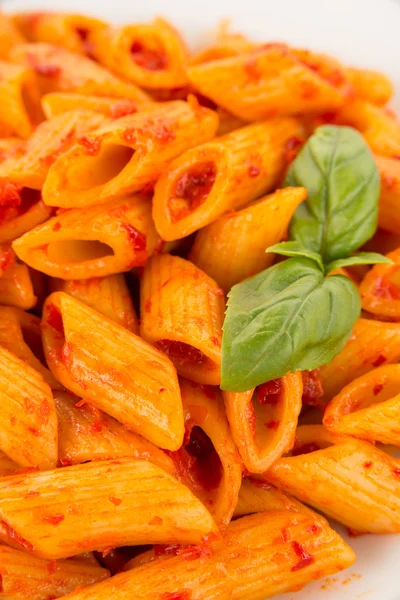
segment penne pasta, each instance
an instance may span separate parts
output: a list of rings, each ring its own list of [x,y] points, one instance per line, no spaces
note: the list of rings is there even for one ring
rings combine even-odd
[[[277,186],[287,166],[288,149],[295,144],[301,144],[302,129],[297,119],[276,119],[238,129],[226,135],[199,146],[188,151],[173,161],[157,182],[153,202],[153,216],[157,230],[164,240],[170,241],[181,238],[209,224],[224,213],[241,207]]]
[[[0,478],[10,475],[14,474],[19,468],[19,465],[8,456],[4,452],[0,451]]]
[[[148,543],[199,543],[204,535],[217,532],[217,528],[211,516],[197,498],[184,486],[157,466],[147,461],[130,458],[120,458],[87,463],[55,470],[8,477],[0,481],[0,539],[19,548],[23,547],[40,558],[55,559],[69,557],[81,552],[120,546]]]
[[[13,265],[15,264],[15,255],[13,251],[8,244],[2,244],[0,247],[0,277]]]
[[[258,121],[274,116],[287,116],[303,113],[333,111],[344,105],[351,89],[344,72],[338,66],[336,60],[334,66],[316,64],[316,55],[312,55],[312,66],[309,62],[309,56],[279,43],[272,43],[260,47],[248,53],[191,66],[188,69],[188,76],[193,87],[205,96],[235,115],[247,121]],[[230,85],[233,80],[235,85]]]
[[[400,281],[399,277],[400,271],[400,248],[388,253],[387,257],[393,261],[392,264],[387,264],[375,265],[365,276],[360,285],[360,293],[363,309],[379,317],[386,317],[395,321],[400,320]]]
[[[355,68],[346,68],[346,74],[355,91],[356,96],[361,98],[375,105],[381,106],[389,102],[393,94],[393,85],[389,78],[382,72],[372,70]]]
[[[0,103],[1,107],[0,118],[0,129],[1,137],[16,136],[26,138],[32,133],[34,128],[41,120],[41,114],[38,90],[34,74],[30,68],[5,62],[0,60]]]
[[[41,105],[46,118],[51,118],[70,111],[76,111],[87,110],[96,112],[110,118],[119,118],[136,112],[149,102],[148,100],[138,100],[107,97],[91,96],[87,95],[61,92],[52,92],[44,95],[41,99]]]
[[[256,473],[264,473],[281,456],[292,448],[299,414],[302,406],[301,402],[303,389],[301,373],[289,373],[282,378],[268,382],[259,386],[254,390],[242,393],[223,392],[226,413],[233,439],[239,451],[247,472]]]
[[[5,13],[0,12],[0,60],[7,60],[8,56],[10,50],[14,45],[22,43],[24,40],[22,36],[18,31],[15,26],[12,20],[9,16],[4,14]]]
[[[44,600],[55,599],[106,579],[109,577],[109,572],[97,563],[84,563],[78,556],[69,560],[51,561],[45,560],[19,550],[0,544],[0,572],[2,580],[2,587],[0,593],[0,598],[11,598],[15,600]]]
[[[351,565],[355,559],[354,553],[327,523],[323,523],[309,515],[284,511],[276,511],[269,513],[262,513],[235,520],[224,532],[223,539],[214,541],[206,545],[179,550],[177,556],[163,556],[112,578],[108,581],[69,595],[67,600],[122,600],[128,597],[132,600],[144,600],[152,597],[162,600],[184,599],[197,600],[260,600],[277,594],[300,589],[309,581],[337,572]]]
[[[400,162],[399,158],[392,158],[384,156],[376,156],[375,158],[380,173],[381,181],[381,190],[379,206],[379,226],[386,231],[396,234],[400,234],[400,218],[399,214],[400,198]]]
[[[385,365],[377,368],[356,379],[349,384],[336,396],[331,401],[325,409],[323,423],[328,430],[336,433],[350,435],[373,442],[378,441],[384,444],[400,446],[400,365]]]
[[[176,467],[177,476],[202,502],[209,510],[218,525],[226,525],[230,521],[237,503],[242,477],[242,470],[241,461],[230,432],[219,390],[210,386],[203,386],[187,380],[181,379],[181,389],[185,420],[185,438],[181,448],[170,455]]]
[[[18,257],[32,267],[50,276],[68,280],[83,279],[94,277],[102,277],[129,270],[134,267],[143,265],[147,259],[158,247],[160,239],[154,227],[151,215],[151,204],[146,198],[138,196],[127,196],[98,206],[62,212],[28,232],[14,242],[13,247]]]
[[[52,373],[66,388],[112,416],[131,429],[162,448],[177,450],[182,444],[184,429],[182,402],[175,368],[165,355],[140,338],[71,296],[61,292],[56,292],[49,296],[44,306],[42,322],[43,343],[47,362]]]
[[[151,22],[128,25],[117,28],[110,28],[99,30],[90,36],[90,40],[94,57],[103,65],[120,76],[144,88],[167,89],[183,87],[188,83],[186,71],[186,65],[188,57],[188,51],[182,38],[176,30],[163,18],[158,17]]]
[[[264,476],[269,481],[281,489],[358,532],[393,533],[400,531],[400,483],[398,461],[367,442],[350,437],[329,433],[319,425],[305,425],[297,429],[297,442],[293,451],[293,456],[279,459]]]
[[[32,367],[0,345],[0,399],[2,410],[2,417],[0,427],[0,449],[19,465],[25,467],[38,467],[42,469],[55,468],[57,461],[57,420],[54,401],[50,388],[41,375]]]
[[[288,226],[296,208],[306,197],[307,193],[305,188],[293,188],[289,187],[275,192],[237,212],[231,212],[221,217],[199,231],[188,258],[217,282],[226,293],[236,284],[270,266],[274,259],[274,254],[264,252],[266,248],[282,240],[287,231]]]
[[[225,306],[224,295],[215,282],[193,264],[179,257],[166,254],[162,254],[152,258],[145,266],[141,282],[141,336],[147,341],[166,353],[174,364],[179,374],[187,378],[202,384],[219,385],[220,379],[222,324]]]
[[[58,392],[54,395],[58,420],[58,456],[60,466],[67,466],[82,463],[89,461],[122,457],[133,457],[137,459],[148,460],[170,474],[174,474],[175,468],[173,462],[165,453],[143,438],[130,431],[114,419],[92,405],[68,393]]]
[[[240,33],[233,33],[222,23],[217,34],[215,41],[211,44],[206,46],[194,55],[190,60],[190,65],[195,65],[207,62],[236,56],[250,52],[259,46]]]
[[[11,242],[32,228],[38,225],[50,217],[53,211],[51,207],[45,205],[42,200],[40,191],[21,186],[17,184],[0,181],[0,243]]]
[[[395,363],[400,360],[400,323],[388,323],[364,319],[359,319],[355,324],[352,335],[343,349],[329,364],[321,367],[320,372],[320,378],[324,393],[324,401],[331,400],[346,385],[355,379],[381,365]]]
[[[0,164],[4,161],[11,157],[17,157],[23,154],[25,150],[25,146],[26,142],[17,137],[10,136],[12,137],[0,138]]]
[[[138,333],[139,328],[138,321],[134,306],[124,277],[121,273],[104,277],[98,277],[90,279],[65,281],[60,279],[53,279],[51,285],[52,291],[61,291],[69,294],[104,315],[113,320],[133,333]]]
[[[218,125],[218,119],[214,111],[180,100],[167,103],[150,105],[139,112],[107,123],[95,131],[86,135],[59,158],[49,171],[43,190],[43,196],[46,203],[66,208],[90,206],[113,197],[140,190],[147,184],[154,182],[169,162],[183,151],[209,140],[214,136]]]
[[[30,272],[26,264],[16,263],[14,259],[0,278],[0,305],[7,305],[19,308],[24,310],[28,310],[32,308],[36,305],[37,301]]]

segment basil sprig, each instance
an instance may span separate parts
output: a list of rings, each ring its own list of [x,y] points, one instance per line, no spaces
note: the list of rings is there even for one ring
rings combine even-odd
[[[222,389],[234,392],[246,391],[266,381],[280,377],[290,371],[314,369],[331,361],[344,346],[360,313],[361,303],[357,288],[349,278],[341,275],[327,275],[336,268],[353,265],[392,262],[379,254],[354,251],[376,232],[379,192],[379,175],[372,155],[360,134],[348,127],[325,126],[318,129],[305,145],[291,166],[285,181],[286,185],[303,186],[308,189],[308,198],[297,210],[292,220],[290,231],[293,240],[274,245],[266,250],[291,257],[233,287],[229,293],[222,345]]]

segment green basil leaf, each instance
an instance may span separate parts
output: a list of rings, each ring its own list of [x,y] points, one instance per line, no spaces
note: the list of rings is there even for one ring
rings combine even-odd
[[[356,265],[383,264],[391,264],[394,262],[392,260],[381,254],[372,252],[361,252],[352,255],[346,258],[340,259],[333,261],[327,265],[325,270],[327,274],[328,273],[338,268]]]
[[[322,272],[324,272],[324,267],[321,255],[306,248],[298,241],[287,241],[285,242],[278,243],[266,249],[266,253],[274,253],[290,257],[294,257],[299,256],[308,258],[314,261],[318,265]]]
[[[290,231],[291,237],[312,250],[321,254],[325,264],[346,256],[355,250],[372,237],[377,228],[378,204],[380,189],[380,179],[373,156],[362,136],[355,129],[348,127],[327,125],[318,128],[315,133],[311,136],[290,167],[285,180],[285,186],[302,186],[308,189],[308,198],[297,209],[291,223]]]
[[[269,380],[282,376],[290,371],[313,369],[327,363],[342,349],[350,335],[353,325],[361,310],[360,298],[356,287],[348,278],[338,275],[325,277],[313,260],[298,257],[286,260],[233,287],[228,296],[228,306],[225,320],[222,347],[222,389],[235,392],[243,392]]]

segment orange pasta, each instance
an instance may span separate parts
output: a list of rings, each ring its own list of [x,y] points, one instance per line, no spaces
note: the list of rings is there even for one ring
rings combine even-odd
[[[132,332],[137,334],[139,327],[135,309],[125,280],[123,274],[118,274],[105,277],[98,277],[90,279],[65,281],[56,279],[52,280],[52,291],[62,291],[67,293],[118,323]]]
[[[41,100],[42,109],[45,115],[48,119],[66,112],[74,110],[88,110],[100,113],[111,118],[119,118],[136,112],[142,108],[144,104],[148,104],[148,100],[123,99],[110,97],[103,97],[61,92],[52,92],[44,95]]]
[[[10,135],[15,135],[26,139],[33,131],[34,127],[41,119],[41,113],[39,101],[39,94],[34,74],[31,69],[5,62],[0,60],[0,103],[1,107],[0,118],[0,129],[1,137],[6,137]]]
[[[167,354],[171,359],[180,375],[202,384],[219,385],[220,378],[222,324],[225,305],[223,293],[214,281],[189,261],[167,254],[162,254],[151,259],[145,267],[141,283],[141,336]]]
[[[379,106],[386,104],[391,98],[393,94],[393,85],[389,78],[385,74],[378,71],[355,68],[346,68],[346,74],[351,83],[354,88],[356,95],[365,100]]]
[[[115,418],[134,431],[142,435],[162,448],[177,450],[182,444],[184,429],[182,403],[175,368],[166,356],[135,335],[71,296],[61,292],[56,292],[49,296],[44,306],[42,328],[44,348],[47,362],[54,375],[65,387]]]
[[[60,465],[65,466],[88,462],[86,461],[123,457],[131,457],[150,461],[169,473],[174,474],[175,468],[170,458],[162,451],[140,436],[133,433],[114,419],[92,405],[68,393],[56,392],[55,399],[58,421],[58,456]]]
[[[346,434],[365,439],[372,442],[379,441],[385,444],[400,446],[400,365],[386,365],[375,369],[351,382],[328,404],[324,413],[324,426],[335,433]]]
[[[160,239],[155,229],[151,216],[151,205],[146,197],[128,196],[104,204],[83,209],[75,209],[63,212],[28,232],[12,244],[17,256],[37,270],[52,276],[64,279],[83,279],[93,277],[101,277],[125,271],[144,264],[149,256],[159,247]]]
[[[211,139],[215,134],[218,123],[217,115],[212,111],[194,104],[181,101],[175,101],[158,105],[153,104],[137,113],[110,122],[92,133],[85,136],[67,152],[59,158],[50,170],[43,189],[44,200],[48,204],[67,208],[89,206],[116,196],[120,196],[126,193],[141,190],[145,185],[155,181],[169,161],[188,148]]]
[[[175,464],[178,478],[201,500],[213,516],[217,524],[225,524],[229,523],[237,503],[242,476],[241,462],[229,430],[229,426],[224,411],[223,402],[218,389],[210,386],[203,386],[187,380],[181,380],[181,389],[185,420],[185,437],[183,445],[179,450],[170,454]]]
[[[395,234],[400,234],[400,156],[393,158],[382,156],[375,156],[377,165],[380,172],[381,182],[381,191],[379,209],[379,226],[386,230]]]
[[[387,264],[375,265],[366,275],[362,281],[360,287],[360,292],[363,309],[374,315],[391,319],[396,321],[400,320],[400,248],[388,254],[387,257],[391,259],[394,264]]]
[[[12,137],[0,138],[0,164],[7,159],[11,157],[17,157],[23,154],[25,150],[25,141],[21,140],[20,138],[11,136]]]
[[[2,410],[2,418],[0,428],[0,447],[13,461],[22,466],[31,467],[38,467],[44,469],[55,468],[57,461],[57,421],[54,402],[50,388],[43,378],[36,370],[0,345],[0,398]]]
[[[0,13],[0,59],[7,59],[10,49],[15,45],[23,42],[24,40],[14,25],[12,21],[8,16],[1,12]]]
[[[0,451],[0,478],[6,476],[14,474],[19,468],[19,465],[6,455],[4,452]]]
[[[0,278],[0,305],[7,305],[26,310],[33,308],[36,304],[37,300],[30,272],[26,264],[15,262],[13,258],[11,263]]]
[[[258,45],[240,33],[231,33],[224,23],[222,23],[218,32],[217,37],[214,43],[202,49],[190,59],[190,65],[196,65],[215,60],[231,57],[250,52],[256,48]]]
[[[11,242],[32,228],[41,223],[50,217],[53,211],[51,207],[45,205],[42,200],[40,191],[14,183],[0,180],[0,243]]]
[[[296,207],[305,199],[307,193],[304,188],[286,188],[266,197],[237,212],[228,213],[202,229],[198,233],[188,258],[217,282],[226,293],[232,286],[265,269],[273,264],[274,254],[264,252],[266,248],[280,241],[285,234]]]
[[[269,481],[288,493],[357,531],[380,533],[392,533],[400,531],[400,482],[398,461],[367,442],[349,437],[330,434],[319,425],[301,426],[297,431],[298,441],[293,452],[294,456],[280,459],[274,464],[265,476]]]
[[[284,453],[290,450],[293,445],[298,416],[301,409],[301,400],[303,388],[302,379],[300,373],[294,374],[289,373],[282,378],[265,383],[253,390],[242,393],[223,392],[226,412],[229,422],[232,436],[237,446],[246,469],[252,473],[263,473]]]
[[[71,51],[86,54],[91,54],[90,36],[106,26],[104,22],[98,19],[78,14],[55,12],[27,12],[16,14],[13,19],[15,24],[28,41],[33,42],[45,42],[64,47]]]
[[[186,64],[188,57],[188,51],[183,40],[179,34],[167,21],[159,17],[152,22],[140,24],[128,25],[118,28],[110,28],[99,30],[90,36],[90,40],[94,55],[99,62],[122,77],[145,88],[166,89],[184,87],[188,82],[186,71]]]
[[[168,241],[181,238],[207,225],[227,211],[239,208],[267,192],[277,185],[285,170],[290,149],[301,144],[302,129],[297,119],[276,119],[238,129],[222,137],[188,151],[171,163],[156,184],[153,202],[153,217],[158,231],[163,238]]]

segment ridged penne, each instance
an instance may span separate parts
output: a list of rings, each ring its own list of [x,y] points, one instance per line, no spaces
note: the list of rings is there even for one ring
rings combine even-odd
[[[169,473],[174,474],[175,468],[171,459],[161,450],[140,436],[133,433],[114,419],[92,405],[68,393],[56,392],[54,395],[58,420],[58,456],[61,466],[83,463],[87,461],[122,457],[131,457],[150,461]]]
[[[23,42],[25,40],[22,36],[18,31],[15,26],[12,20],[9,16],[4,14],[5,13],[0,12],[0,59],[7,59],[10,49],[15,45]]]
[[[4,452],[0,451],[0,478],[6,476],[14,474],[19,468],[19,465],[14,461],[6,454]]]
[[[319,425],[300,426],[297,431],[298,440],[293,452],[293,456],[279,459],[263,477],[284,491],[353,529],[360,532],[385,533],[400,532],[400,470],[398,461],[367,442],[350,437],[330,434]]]
[[[317,65],[313,54],[313,67],[308,63],[309,58],[283,44],[274,43],[264,45],[248,53],[191,66],[187,69],[189,80],[195,89],[233,114],[247,121],[256,121],[275,116],[295,115],[300,113],[321,112],[335,110],[344,105],[351,89],[344,74],[338,68],[336,61],[333,68],[327,68],[326,64],[321,68]],[[230,84],[235,80],[235,86]]]
[[[50,282],[52,291],[62,291],[71,295],[129,330],[134,333],[138,333],[139,328],[137,316],[135,310],[130,293],[123,274],[116,274],[103,277],[97,277],[90,279],[65,281],[60,279],[54,279]]]
[[[307,192],[304,188],[287,188],[278,191],[237,212],[231,212],[221,217],[198,232],[188,258],[217,282],[226,293],[232,286],[265,269],[271,265],[274,259],[274,254],[264,252],[270,246],[280,241],[286,232],[296,207],[306,198]]]
[[[15,24],[27,40],[31,42],[44,42],[64,47],[69,50],[74,52],[91,55],[91,47],[89,38],[93,33],[107,26],[102,20],[78,14],[55,12],[26,12],[15,14],[13,20]]]
[[[180,34],[163,18],[158,17],[151,22],[127,25],[117,28],[112,27],[94,32],[90,37],[93,55],[100,63],[125,79],[145,88],[166,89],[184,87],[188,82],[186,71],[186,64],[188,57],[188,51]]]
[[[181,390],[185,419],[185,437],[183,445],[178,451],[170,453],[176,467],[178,477],[203,503],[213,516],[217,524],[226,525],[230,521],[237,503],[242,477],[242,467],[240,457],[232,439],[225,413],[222,399],[218,388],[209,386],[203,386],[187,380],[181,379]]]
[[[55,292],[48,297],[43,310],[42,326],[43,344],[48,365],[54,375],[65,387],[115,418],[135,432],[140,434],[162,448],[177,450],[182,444],[184,429],[182,404],[176,371],[167,356],[140,338],[71,296],[61,292]]]
[[[6,62],[0,61],[0,104],[1,108],[0,117],[0,130],[3,137],[14,135],[24,138],[29,137],[35,127],[41,119],[41,112],[39,100],[39,94],[34,74],[30,68]]]
[[[277,185],[287,165],[287,150],[294,140],[300,140],[302,130],[298,120],[288,118],[276,119],[238,129],[226,135],[187,151],[171,163],[156,184],[153,202],[153,217],[158,231],[164,240],[170,241],[181,238],[209,224],[225,212],[239,208],[264,194]]]
[[[223,392],[226,412],[233,438],[246,468],[250,473],[263,473],[284,453],[292,448],[299,415],[302,405],[301,401],[303,388],[302,378],[300,372],[294,374],[290,373],[279,379],[268,382],[259,386],[254,390],[242,393]]]
[[[351,382],[336,396],[330,402],[325,409],[323,423],[326,428],[335,433],[351,435],[373,442],[378,441],[385,444],[400,446],[400,365],[386,365],[375,369]]]
[[[320,377],[324,393],[324,400],[331,400],[346,385],[358,377],[383,364],[397,363],[400,359],[400,323],[382,322],[364,319],[359,319],[355,324],[352,335],[341,352],[335,356],[329,364],[321,367],[320,372]]]
[[[385,317],[396,321],[400,320],[400,247],[386,255],[392,262],[392,264],[380,264],[374,266],[365,276],[360,285],[360,292],[363,309],[374,315]]]
[[[199,543],[204,535],[217,531],[213,518],[201,503],[187,488],[157,466],[148,461],[129,458],[120,458],[87,463],[50,471],[38,472],[8,477],[0,481],[0,539],[17,547],[23,547],[40,558],[57,559],[97,549],[104,550],[111,547],[149,543]]]
[[[32,308],[36,305],[37,301],[29,269],[26,264],[22,264],[17,262],[12,262],[5,271],[0,278],[0,305],[7,305],[19,308],[24,310],[28,310]]]
[[[75,93],[54,92],[44,95],[41,99],[41,104],[45,115],[48,119],[69,111],[80,110],[88,110],[100,113],[109,118],[119,118],[137,112],[144,104],[148,104],[149,100],[138,100],[108,97],[91,96]]]
[[[165,600],[261,600],[279,593],[301,589],[306,583],[344,569],[351,565],[355,559],[353,551],[327,523],[308,515],[286,511],[274,511],[241,518],[231,523],[224,532],[222,541],[216,540],[202,546],[179,550],[176,556],[162,556],[141,566],[117,575],[110,580],[67,596],[68,600],[126,600],[146,600],[150,598]]]
[[[375,158],[380,173],[381,183],[381,189],[379,205],[379,226],[385,230],[400,235],[400,157],[393,158],[382,156],[376,156]]]
[[[147,100],[147,95],[135,85],[126,82],[111,73],[94,61],[77,53],[55,45],[44,43],[29,43],[14,46],[10,52],[10,58],[15,62],[31,68],[36,74],[41,94],[59,91],[81,93],[79,94],[123,98],[127,98],[135,100]]]
[[[379,106],[384,105],[389,101],[393,94],[393,85],[389,78],[384,73],[377,71],[365,69],[353,68],[348,67],[346,70],[346,74],[350,82],[354,89],[357,96],[371,103]]]
[[[152,257],[145,267],[141,281],[141,336],[147,341],[166,353],[174,364],[179,374],[187,378],[202,384],[218,385],[220,380],[222,326],[225,307],[224,294],[214,281],[193,264],[179,257],[165,254]]]
[[[13,247],[19,258],[35,269],[53,277],[69,280],[105,276],[129,270],[134,267],[143,265],[160,242],[151,217],[151,204],[148,199],[138,196],[129,196],[88,208],[64,211],[28,232],[13,243]]]
[[[41,339],[40,326],[40,320],[37,316],[27,313],[20,309],[7,306],[0,306],[0,345],[8,350],[27,363],[36,370],[53,389],[63,388],[55,379],[49,370],[43,363],[45,363]]]
[[[215,112],[196,104],[180,101],[173,101],[162,104],[150,104],[137,113],[114,120],[85,136],[68,151],[59,158],[49,171],[43,190],[44,201],[48,204],[68,208],[94,205],[113,197],[140,190],[147,184],[155,181],[162,171],[171,160],[189,148],[207,141],[214,136],[218,125],[218,118]]]
[[[0,593],[0,598],[11,598],[15,600],[44,600],[55,599],[106,579],[109,577],[109,572],[97,563],[84,563],[78,556],[68,560],[52,561],[50,562],[27,553],[4,545],[0,545],[0,571],[2,582],[2,587]]]
[[[32,367],[0,345],[0,400],[2,415],[0,426],[0,448],[4,452],[18,464],[23,467],[36,466],[43,469],[55,468],[57,461],[57,420],[54,401],[50,388],[41,375]]]
[[[72,110],[51,119],[40,124],[32,135],[27,141],[24,154],[20,157],[10,158],[0,165],[0,185],[4,181],[37,190],[41,190],[50,167],[59,155],[63,153],[72,145],[74,141],[85,133],[100,126],[104,121],[103,116],[92,111],[78,110]],[[32,223],[31,227],[36,225]]]

